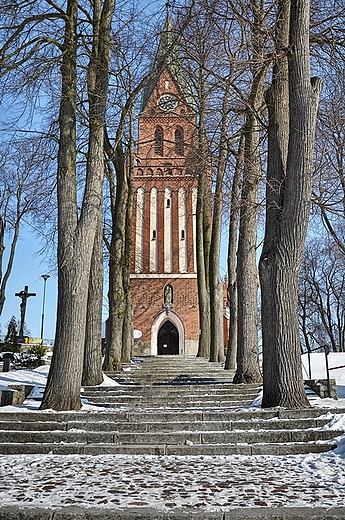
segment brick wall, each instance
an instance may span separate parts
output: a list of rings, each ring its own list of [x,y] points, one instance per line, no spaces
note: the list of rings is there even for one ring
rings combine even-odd
[[[174,298],[171,307],[171,312],[177,315],[183,323],[185,331],[185,339],[198,339],[199,335],[199,317],[197,287],[197,278],[147,278],[131,278],[131,290],[134,313],[134,328],[142,332],[142,340],[150,340],[151,334],[151,328],[154,320],[164,310],[163,301],[163,294],[165,285],[170,284],[173,288]]]
[[[172,285],[174,297],[170,312],[171,320],[176,325],[171,316],[177,316],[182,339],[182,329],[184,333],[184,348],[179,350],[187,354],[197,354],[199,334],[199,318],[196,271],[194,260],[193,213],[192,209],[193,191],[197,187],[196,168],[196,119],[181,90],[167,67],[158,80],[139,118],[137,161],[134,174],[133,251],[131,283],[131,290],[135,330],[140,330],[143,336],[135,341],[134,354],[149,354],[157,331],[151,336],[153,325],[158,328],[165,313],[164,302],[164,287],[168,284]],[[143,191],[143,225],[142,239],[136,249],[136,205],[138,188]],[[185,188],[186,198],[184,236],[180,237],[179,224],[178,192],[181,187]],[[150,230],[150,192],[155,189],[158,217],[155,229]],[[159,100],[165,94],[174,95],[178,101],[174,110],[162,110],[159,106]],[[150,268],[150,246],[153,240],[157,240],[157,268]],[[187,267],[179,274],[180,249],[184,251],[181,240],[185,240],[187,261]],[[164,216],[166,207],[171,208],[171,241],[164,242],[169,235],[169,226],[165,227]],[[162,131],[162,149],[155,147],[155,133],[158,126]],[[165,265],[165,252],[168,248],[167,244],[171,244],[171,265],[168,269]],[[183,143],[182,151],[176,144],[176,131],[181,131]],[[166,187],[171,190],[168,207],[164,198]],[[135,265],[143,265],[135,275]],[[173,275],[167,274],[166,270],[170,273],[171,267]]]

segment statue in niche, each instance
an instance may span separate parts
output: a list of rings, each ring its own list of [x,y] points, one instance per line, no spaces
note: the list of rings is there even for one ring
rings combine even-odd
[[[173,303],[173,289],[171,285],[169,284],[167,284],[164,288],[164,304],[169,304],[169,305]]]

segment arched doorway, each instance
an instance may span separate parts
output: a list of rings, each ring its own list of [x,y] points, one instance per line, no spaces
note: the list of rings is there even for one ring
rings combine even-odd
[[[176,314],[170,310],[169,316],[168,318],[165,310],[158,315],[156,317],[152,325],[151,332],[151,355],[159,355],[158,346],[159,342],[158,339],[158,335],[162,327],[165,323],[169,322],[176,327],[178,334],[178,348],[175,355],[184,355],[185,351],[185,342],[184,327],[182,322]]]
[[[179,333],[177,329],[174,324],[170,321],[165,321],[160,328],[157,337],[157,351],[158,355],[179,355]]]

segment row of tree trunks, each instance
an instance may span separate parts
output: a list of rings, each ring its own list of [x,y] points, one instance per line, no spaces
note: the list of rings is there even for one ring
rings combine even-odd
[[[77,410],[81,408],[80,389],[82,380],[89,282],[91,266],[91,259],[102,206],[102,192],[104,165],[104,126],[108,87],[108,77],[110,53],[110,31],[114,7],[114,0],[106,0],[102,8],[101,0],[94,1],[93,22],[93,44],[88,69],[89,129],[88,157],[85,180],[85,187],[80,216],[78,220],[76,188],[76,92],[77,72],[76,57],[78,34],[77,28],[78,14],[78,3],[74,0],[69,0],[67,7],[61,73],[62,85],[59,120],[60,132],[58,163],[58,301],[56,335],[54,351],[46,388],[40,409],[52,408],[56,410]]]
[[[228,249],[227,263],[228,267],[228,293],[229,315],[229,338],[225,365],[225,369],[232,370],[236,368],[237,348],[237,331],[238,309],[237,284],[237,269],[236,269],[238,229],[240,201],[240,190],[241,178],[243,167],[244,145],[244,134],[241,135],[236,158],[235,169],[232,181],[231,192],[229,230]]]
[[[309,39],[309,7],[306,0],[292,0],[291,17],[287,11],[289,3],[282,0],[280,6],[277,47],[283,55],[289,45],[290,55],[288,60],[278,54],[272,87],[266,97],[269,108],[269,160],[266,237],[260,264],[264,353],[264,406],[306,406],[307,402],[302,384],[297,313],[298,277],[307,225],[312,182],[311,167],[317,105],[321,89],[320,82],[310,80],[308,43]],[[99,293],[93,292],[95,276],[100,280],[97,267],[100,257],[100,249],[96,239],[100,224],[104,162],[104,127],[108,82],[110,29],[115,2],[96,0],[93,5],[93,46],[88,69],[89,137],[85,190],[79,219],[77,205],[76,172],[76,79],[77,29],[78,7],[75,0],[69,0],[65,20],[65,34],[61,72],[62,86],[59,120],[60,130],[58,165],[58,220],[59,232],[58,255],[59,280],[58,315],[55,346],[51,369],[41,408],[61,410],[80,409],[80,381],[100,380],[99,353],[96,348],[99,323],[90,323],[90,342],[85,339],[87,311],[95,303],[99,313]],[[236,383],[259,382],[261,377],[258,363],[256,242],[258,185],[260,173],[258,114],[261,106],[266,70],[263,60],[263,30],[264,20],[262,3],[252,0],[250,4],[253,16],[254,82],[248,105],[244,136],[243,187],[242,192],[237,270],[238,310],[238,343]],[[216,362],[222,358],[222,303],[219,270],[219,245],[222,198],[214,200],[214,234],[210,243],[210,215],[208,153],[205,135],[205,108],[202,100],[200,108],[199,143],[200,160],[197,217],[197,253],[201,335],[198,354]],[[113,233],[110,252],[109,323],[104,370],[119,370],[123,359],[127,360],[130,347],[123,348],[125,315],[129,312],[128,262],[124,265],[125,232],[128,192],[124,156],[118,141],[113,159],[117,177],[117,192],[113,215]],[[199,79],[200,99],[205,100],[202,72]],[[290,29],[290,41],[286,41],[286,28]],[[223,181],[219,176],[217,193]]]
[[[253,21],[251,32],[252,55],[251,68],[253,78],[250,95],[247,104],[246,118],[243,131],[244,135],[244,150],[239,232],[237,260],[237,295],[238,299],[237,348],[237,366],[234,378],[234,383],[256,383],[261,381],[261,373],[259,364],[258,341],[258,275],[256,259],[257,249],[257,226],[258,192],[259,182],[261,178],[260,141],[259,137],[260,129],[259,115],[262,105],[264,86],[268,67],[264,60],[265,54],[263,27],[265,22],[265,13],[263,3],[256,0],[251,0],[250,5]]]
[[[224,178],[229,155],[228,136],[229,119],[228,115],[229,111],[229,99],[232,86],[231,76],[226,83],[222,104],[219,151],[216,167],[216,182],[214,195],[210,253],[210,269],[209,273],[210,283],[210,310],[211,318],[210,322],[211,328],[210,361],[218,361],[222,362],[224,359],[224,324],[223,315],[224,311],[223,290],[223,284],[220,274],[220,262],[221,240],[222,221],[224,194]]]

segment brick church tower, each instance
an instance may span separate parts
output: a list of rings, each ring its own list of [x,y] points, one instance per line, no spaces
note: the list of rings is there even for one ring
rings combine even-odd
[[[160,72],[155,75],[144,90],[141,111],[138,123],[138,139],[137,162],[134,174],[133,251],[131,271],[131,289],[134,317],[134,355],[195,355],[198,349],[199,325],[195,243],[196,219],[197,180],[194,174],[196,159],[196,120],[190,88],[181,70],[176,50],[173,44],[173,31],[171,19],[168,13],[156,56],[154,67],[160,67]]]

